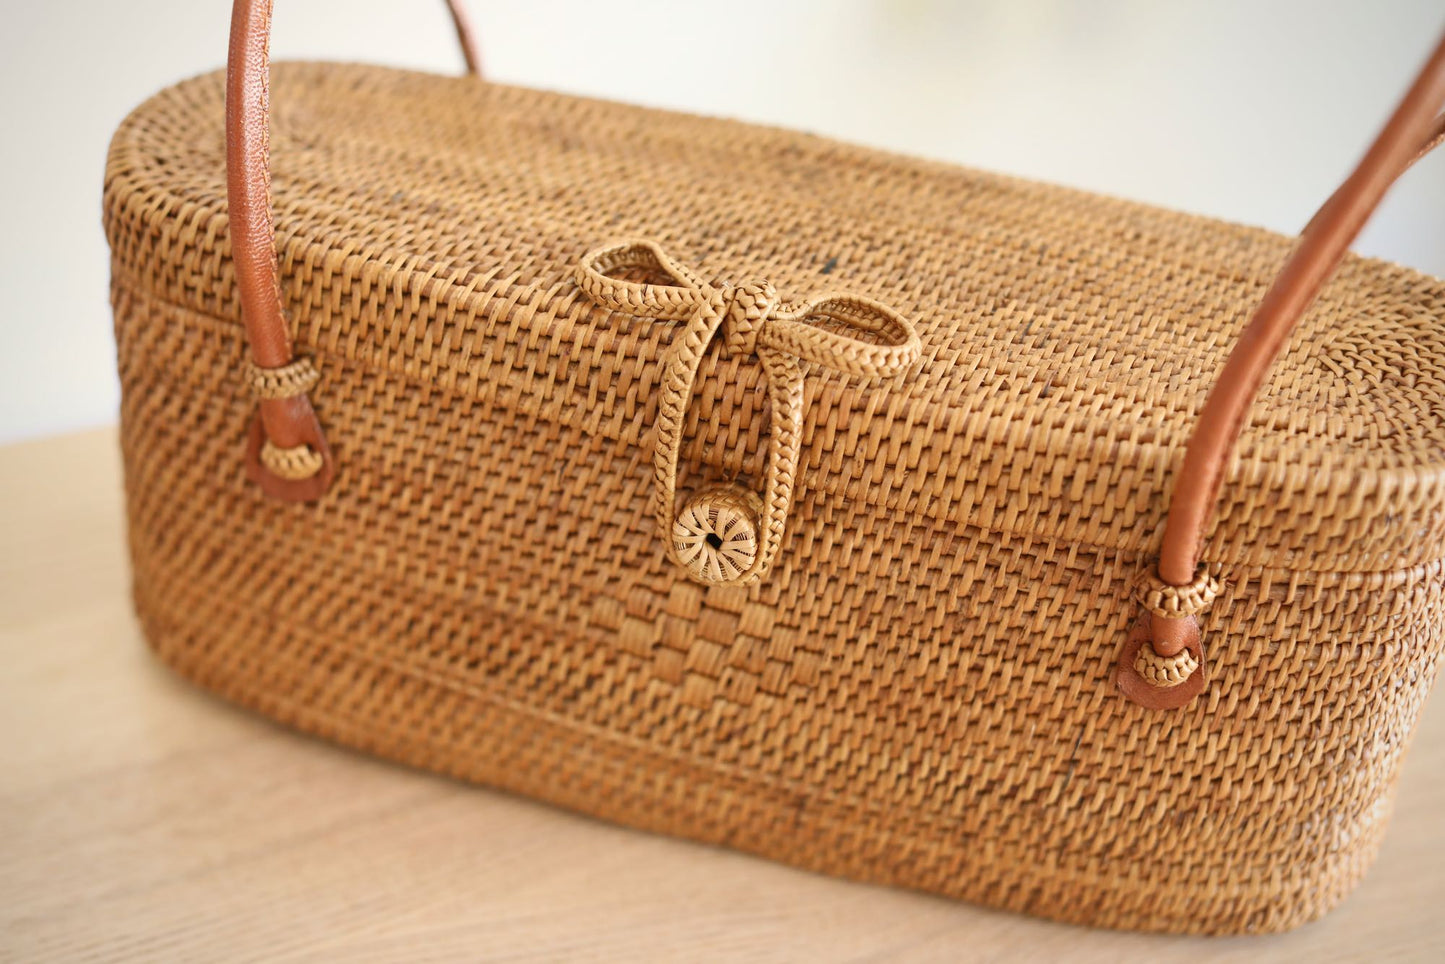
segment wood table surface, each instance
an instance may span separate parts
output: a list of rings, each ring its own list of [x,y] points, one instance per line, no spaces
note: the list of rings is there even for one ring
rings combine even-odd
[[[1189,939],[1085,930],[898,890],[834,880],[731,852],[610,826],[536,803],[373,760],[291,732],[209,697],[169,673],[147,651],[131,613],[116,437],[107,430],[0,447],[0,959],[285,960],[549,960],[966,961],[1445,960],[1445,707],[1438,696],[1428,708],[1403,772],[1393,824],[1378,862],[1357,892],[1329,917],[1289,934],[1257,938]]]

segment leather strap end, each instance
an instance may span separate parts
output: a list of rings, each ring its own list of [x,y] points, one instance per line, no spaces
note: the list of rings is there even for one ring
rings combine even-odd
[[[1114,671],[1114,684],[1126,698],[1148,709],[1157,710],[1179,709],[1190,703],[1203,689],[1207,675],[1199,625],[1196,617],[1171,618],[1141,610],[1119,652]],[[1178,685],[1163,686],[1146,679],[1139,673],[1137,658],[1143,645],[1153,647],[1155,653],[1166,657],[1175,656],[1186,651],[1197,661],[1197,667]]]
[[[317,416],[304,392],[316,377],[293,357],[278,275],[276,238],[270,205],[269,49],[272,0],[233,0],[226,80],[225,115],[228,230],[241,314],[250,350],[250,378],[262,401],[250,428],[246,457],[246,473],[272,498],[303,503],[321,498],[331,484],[336,468]],[[470,73],[480,73],[480,57],[474,34],[460,0],[447,0]]]
[[[247,476],[269,496],[283,501],[298,502],[312,502],[321,498],[329,488],[335,476],[335,462],[319,420],[307,396],[302,394],[285,398],[262,399],[250,426],[245,459]],[[320,467],[304,478],[289,478],[278,474],[268,464],[262,453],[268,444],[282,450],[304,449],[311,458],[320,457]]]

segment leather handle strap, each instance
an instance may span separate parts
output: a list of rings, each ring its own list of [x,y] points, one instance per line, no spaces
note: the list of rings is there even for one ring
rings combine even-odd
[[[1398,106],[1355,170],[1308,224],[1293,251],[1259,305],[1213,385],[1191,437],[1172,493],[1157,574],[1165,588],[1187,589],[1201,580],[1199,567],[1203,541],[1216,508],[1226,466],[1260,388],[1291,334],[1393,182],[1408,168],[1445,138],[1445,51],[1443,36]],[[1151,611],[1148,636],[1157,657],[1171,659],[1188,650],[1202,663],[1195,615]],[[1135,700],[1161,709],[1184,704],[1198,688],[1156,684],[1137,693],[1125,684],[1132,668],[1120,662],[1120,686]]]
[[[1408,166],[1412,166],[1425,156],[1445,142],[1445,111],[1437,117],[1426,141],[1412,160]]]
[[[1445,134],[1439,112],[1445,103],[1445,40],[1443,36],[1426,64],[1359,165],[1313,219],[1245,329],[1212,388],[1189,443],[1171,501],[1158,574],[1166,583],[1182,587],[1194,579],[1205,530],[1214,510],[1225,465],[1266,375],[1293,331],[1393,182]]]
[[[1401,176],[1432,151],[1445,142],[1445,111],[1438,115],[1428,131],[1424,140],[1414,155],[1400,172]],[[1348,187],[1348,180],[1320,208],[1302,230],[1301,235],[1312,233],[1318,220],[1329,210],[1336,197]]]
[[[276,384],[276,370],[290,370],[294,362],[281,294],[274,229],[270,207],[269,47],[273,0],[234,0],[226,76],[225,119],[229,233],[242,317],[253,364],[267,384]],[[279,397],[273,392],[260,393],[258,418],[252,429],[247,461],[248,473],[270,496],[293,501],[318,499],[328,486],[335,471],[323,432],[305,390]],[[470,73],[480,75],[480,58],[473,31],[460,0],[446,0]],[[300,377],[283,380],[300,387],[306,379]]]

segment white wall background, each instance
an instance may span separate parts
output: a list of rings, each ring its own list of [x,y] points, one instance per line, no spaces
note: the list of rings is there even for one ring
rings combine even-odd
[[[1445,24],[1442,0],[717,0],[534,0],[529,3],[471,0],[491,79],[786,125],[882,147],[1059,182],[1293,233],[1358,158]],[[161,86],[223,64],[229,12],[227,0],[92,0],[66,3],[4,0],[7,26],[0,44],[0,314],[0,441],[110,422],[117,408],[99,197],[108,135],[128,110]],[[279,0],[274,43],[276,57],[359,60],[447,71],[460,69],[441,0]],[[1445,153],[1444,149],[1401,182],[1356,249],[1445,276]]]

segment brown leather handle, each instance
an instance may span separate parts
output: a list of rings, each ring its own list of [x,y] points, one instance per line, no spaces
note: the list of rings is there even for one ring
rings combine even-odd
[[[247,460],[248,473],[270,496],[293,501],[309,501],[323,495],[334,474],[334,464],[323,432],[305,390],[314,379],[304,362],[295,362],[283,311],[274,230],[270,207],[269,108],[269,48],[273,0],[234,0],[226,77],[226,152],[229,234],[243,322],[253,361],[255,380],[261,386],[258,417],[252,429]],[[480,75],[480,59],[474,35],[460,0],[446,0],[470,73]]]
[[[1445,115],[1438,113],[1445,104],[1445,40],[1443,36],[1417,77],[1360,164],[1307,225],[1294,250],[1253,315],[1214,383],[1191,437],[1171,496],[1157,577],[1166,587],[1189,587],[1207,578],[1199,573],[1200,554],[1208,525],[1213,518],[1226,465],[1268,371],[1282,352],[1289,337],[1391,185],[1414,162],[1445,139]],[[1188,650],[1202,663],[1197,623],[1193,614],[1165,615],[1152,608],[1148,637],[1157,656],[1171,659]],[[1190,685],[1138,686],[1121,653],[1119,684],[1132,699],[1160,709],[1182,705],[1198,692],[1198,678]]]

